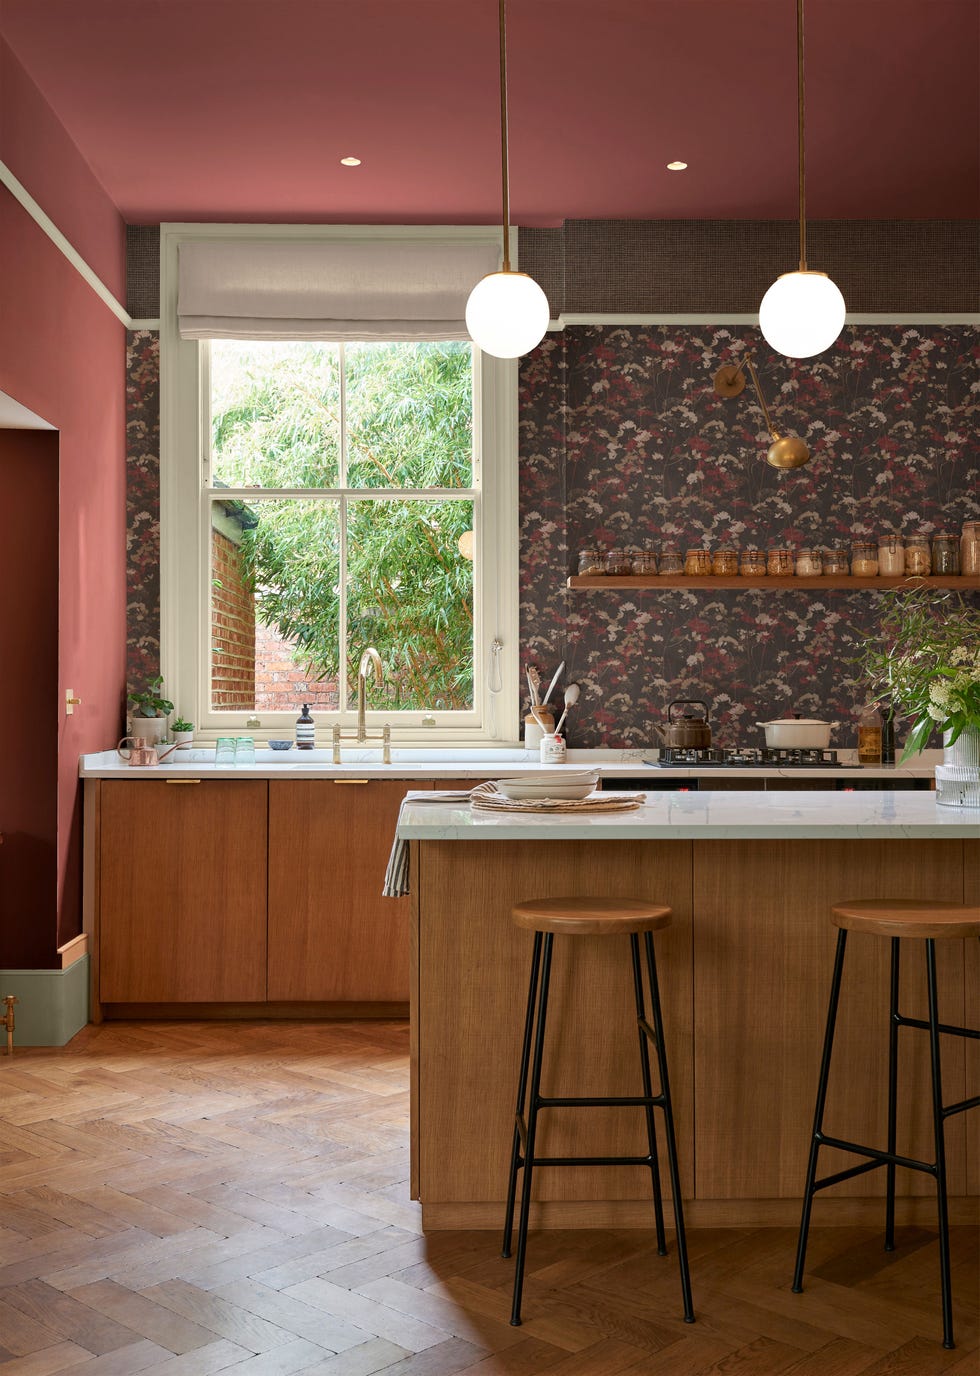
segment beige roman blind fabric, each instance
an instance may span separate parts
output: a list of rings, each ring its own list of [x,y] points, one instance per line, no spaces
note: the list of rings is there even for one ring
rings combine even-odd
[[[179,253],[178,294],[179,327],[182,338],[385,340],[467,339],[464,317],[465,303],[476,281],[499,268],[500,247],[488,239],[361,240],[199,240],[182,243]]]

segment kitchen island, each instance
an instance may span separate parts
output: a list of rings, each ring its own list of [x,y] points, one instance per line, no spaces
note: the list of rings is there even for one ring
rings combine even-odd
[[[398,834],[411,845],[412,922],[413,1186],[427,1229],[497,1228],[502,1218],[532,937],[510,923],[509,908],[519,900],[563,894],[637,896],[671,905],[675,920],[657,941],[684,1194],[694,1226],[797,1223],[836,936],[828,909],[843,899],[898,896],[980,902],[980,830],[975,812],[938,807],[929,793],[708,792],[647,792],[642,809],[605,815],[480,814],[467,807],[404,805]],[[543,1085],[548,1096],[640,1094],[628,944],[605,937],[557,941]],[[827,1130],[844,1138],[884,1145],[888,1008],[888,942],[855,936],[849,945],[827,1117]],[[641,1168],[579,1168],[536,1172],[532,1227],[652,1227],[649,1178]],[[541,1115],[538,1150],[547,1155],[639,1155],[645,1150],[642,1112],[553,1109]],[[927,1038],[913,1030],[902,1032],[899,1150],[931,1158]],[[978,942],[939,942],[941,1018],[953,1024],[980,1026]],[[946,1123],[952,1218],[976,1218],[980,1155],[962,1114]],[[856,1222],[882,1217],[883,1171],[829,1190],[816,1204],[816,1220]],[[966,1098],[980,1081],[980,1046],[944,1037],[943,1076],[946,1103]],[[900,1218],[933,1221],[935,1190],[920,1173],[899,1172]],[[903,963],[901,1012],[925,1016],[921,944],[909,941]]]

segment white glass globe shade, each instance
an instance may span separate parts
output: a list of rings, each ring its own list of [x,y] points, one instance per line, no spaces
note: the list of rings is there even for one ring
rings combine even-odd
[[[767,291],[760,305],[759,322],[762,335],[775,351],[791,358],[805,358],[821,353],[837,339],[844,325],[846,309],[842,293],[824,273],[798,271],[780,276]]]
[[[500,358],[515,358],[530,352],[541,340],[546,332],[550,316],[548,301],[541,287],[527,274],[511,271],[486,275],[473,289],[467,301],[465,316],[467,328],[475,344],[483,351]]]

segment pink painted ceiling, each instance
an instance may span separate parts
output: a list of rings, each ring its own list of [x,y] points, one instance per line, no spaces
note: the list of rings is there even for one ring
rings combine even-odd
[[[46,97],[128,222],[206,219],[349,222],[491,222],[499,216],[496,0],[0,0],[0,32]],[[795,6],[792,0],[509,0],[513,220],[527,226],[590,218],[793,218],[796,212]],[[808,0],[806,12],[808,212],[813,218],[959,218],[980,214],[980,6],[976,0]],[[364,160],[356,170],[338,165],[346,153]],[[679,157],[690,170],[671,174],[664,164]]]

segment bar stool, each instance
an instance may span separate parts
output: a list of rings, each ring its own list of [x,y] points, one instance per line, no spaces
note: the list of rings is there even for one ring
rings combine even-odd
[[[980,1105],[980,1095],[945,1107],[942,1100],[940,1033],[980,1040],[980,1031],[942,1024],[938,1017],[935,940],[980,937],[980,907],[937,901],[882,899],[849,901],[831,908],[831,920],[839,930],[808,1166],[793,1288],[793,1292],[801,1293],[813,1196],[816,1191],[883,1166],[887,1166],[885,1250],[894,1251],[895,1179],[896,1165],[933,1175],[937,1189],[943,1333],[943,1348],[954,1348],[953,1334],[944,1125],[947,1117]],[[849,930],[887,938],[891,941],[891,971],[887,1151],[834,1138],[823,1132],[823,1118],[847,938]],[[898,1055],[898,1029],[903,1026],[928,1030],[930,1043],[935,1162],[926,1162],[896,1154]],[[906,1017],[899,1013],[900,939],[924,939],[928,996],[928,1020]],[[869,1158],[861,1164],[816,1181],[817,1158],[820,1146],[827,1146]]]
[[[661,1256],[667,1252],[653,1108],[663,1110],[668,1163],[673,1201],[685,1323],[694,1320],[671,1099],[652,932],[669,926],[672,914],[671,908],[638,900],[603,897],[562,897],[524,902],[512,908],[512,920],[535,934],[522,1050],[502,1252],[504,1258],[510,1257],[518,1169],[524,1168],[511,1324],[519,1327],[534,1166],[609,1165],[640,1165],[651,1171],[658,1249]],[[543,1097],[540,1091],[554,936],[628,935],[630,939],[643,1091],[642,1096],[614,1097]],[[543,1157],[534,1155],[538,1111],[545,1107],[637,1106],[645,1109],[649,1153],[633,1157]],[[653,1026],[646,1020],[638,934],[644,935]],[[660,1094],[653,1094],[647,1041],[653,1043],[658,1059]],[[525,1119],[529,1065],[530,1069],[530,1098]]]

